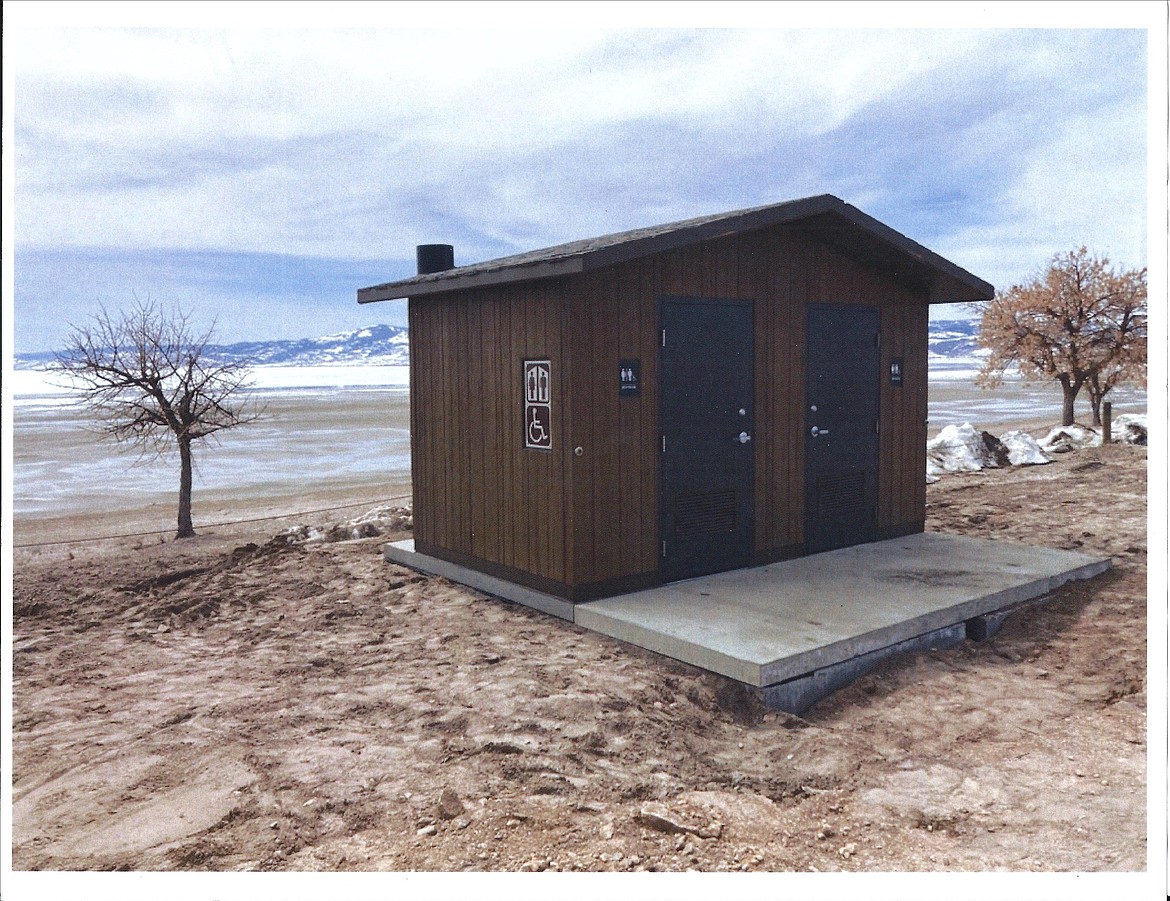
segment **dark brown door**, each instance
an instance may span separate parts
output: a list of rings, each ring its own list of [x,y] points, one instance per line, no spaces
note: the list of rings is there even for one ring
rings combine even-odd
[[[877,540],[878,425],[880,378],[880,310],[875,307],[812,305],[808,307],[805,424],[806,493],[805,543],[808,554]]]
[[[751,301],[667,298],[662,300],[659,373],[661,453],[660,501],[661,575],[666,582],[745,566],[750,562],[752,545],[753,317]]]

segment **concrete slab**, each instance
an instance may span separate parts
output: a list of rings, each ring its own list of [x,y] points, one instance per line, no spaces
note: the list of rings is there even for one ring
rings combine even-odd
[[[570,621],[574,620],[574,605],[570,601],[540,592],[446,561],[416,552],[413,539],[385,544],[382,549],[385,561],[409,567],[426,573],[443,577],[491,595],[515,602]]]
[[[770,686],[870,654],[1047,593],[1067,581],[1092,577],[1108,569],[1110,560],[1074,552],[1031,547],[1008,542],[926,533],[838,550],[761,567],[716,574],[617,597],[576,605],[575,620],[579,625],[758,687]]]
[[[598,632],[752,685],[768,706],[799,714],[893,655],[921,649],[952,647],[966,638],[986,640],[1012,612],[1070,580],[1089,578],[1108,569],[1110,560],[1073,552],[958,536],[919,534],[769,565],[707,576],[627,595],[577,604],[414,551],[413,540],[384,545],[385,559],[557,616]]]
[[[955,647],[966,638],[965,624],[959,623],[851,659],[786,681],[756,689],[758,695],[768,707],[801,716],[817,702],[861,677],[888,658],[901,654],[924,650],[943,650]]]

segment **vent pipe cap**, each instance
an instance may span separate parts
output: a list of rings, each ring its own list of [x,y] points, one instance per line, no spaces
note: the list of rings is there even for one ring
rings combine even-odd
[[[452,245],[446,244],[423,244],[416,247],[417,263],[417,273],[421,275],[439,272],[454,268],[454,250]]]

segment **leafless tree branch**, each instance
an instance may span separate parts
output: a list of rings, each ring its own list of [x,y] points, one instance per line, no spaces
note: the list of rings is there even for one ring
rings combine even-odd
[[[114,315],[103,306],[90,323],[74,327],[63,350],[56,354],[52,370],[66,377],[80,393],[82,402],[101,424],[100,433],[138,447],[141,456],[161,456],[178,448],[181,460],[178,538],[195,534],[191,521],[192,443],[226,430],[258,420],[264,412],[251,398],[250,365],[244,361],[214,361],[208,351],[215,325],[197,334],[187,311],[165,310],[153,303],[137,301],[131,309]]]

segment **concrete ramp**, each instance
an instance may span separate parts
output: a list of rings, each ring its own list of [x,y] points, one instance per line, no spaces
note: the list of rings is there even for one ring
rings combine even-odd
[[[876,665],[882,652],[952,644],[964,637],[964,623],[1047,593],[1068,580],[1089,578],[1108,569],[1110,560],[1067,551],[1031,547],[1007,542],[927,533],[847,548],[765,566],[722,573],[630,594],[577,605],[574,618],[579,625],[763,689],[855,661]],[[822,674],[819,682],[841,683]]]

